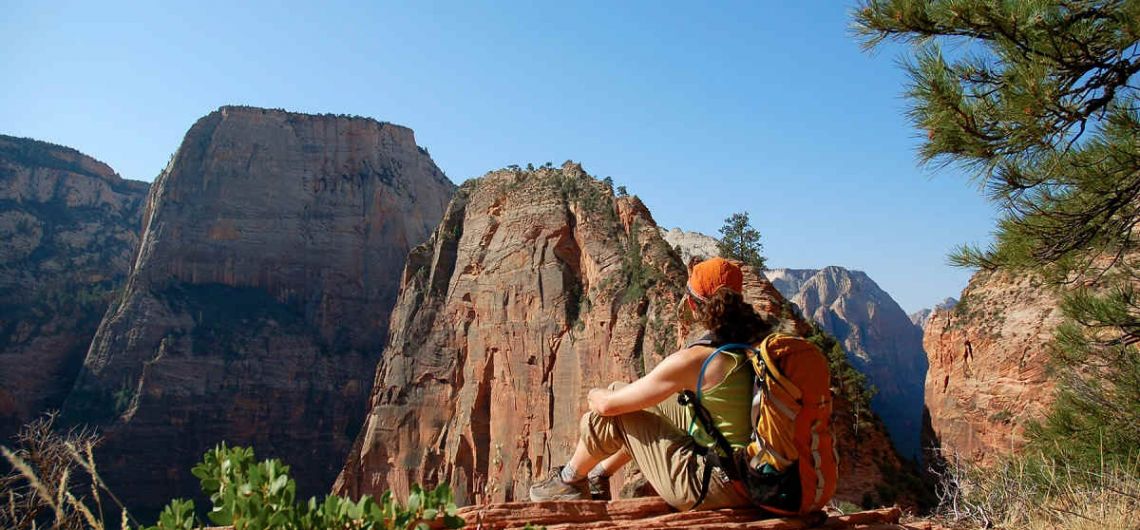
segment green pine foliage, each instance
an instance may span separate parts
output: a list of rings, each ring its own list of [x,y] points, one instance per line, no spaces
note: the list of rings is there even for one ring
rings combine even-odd
[[[840,343],[816,324],[812,322],[811,329],[806,338],[818,347],[827,357],[833,385],[838,396],[850,403],[855,418],[854,429],[857,434],[862,430],[872,425],[876,420],[870,405],[872,399],[877,390],[867,379],[865,375],[855,368],[848,359],[845,351]]]
[[[1133,288],[1113,278],[1114,287],[1100,292],[1078,290],[1063,297],[1062,309],[1068,320],[1057,329],[1054,341],[1054,375],[1059,378],[1058,391],[1052,411],[1042,422],[1030,425],[1032,448],[1048,456],[1080,462],[1087,469],[1098,467],[1106,460],[1126,466],[1140,464],[1140,356],[1131,334],[1137,330],[1137,309],[1140,305],[1140,298]],[[1110,275],[1134,277],[1135,271],[1116,271]]]
[[[763,247],[760,241],[761,237],[759,231],[752,227],[748,212],[738,212],[725,219],[725,223],[719,230],[721,237],[717,244],[720,257],[737,260],[759,271],[765,270],[766,259],[762,254]]]
[[[927,136],[919,152],[924,162],[965,168],[1002,212],[990,247],[963,246],[951,258],[956,265],[1039,274],[1062,294],[1066,322],[1056,332],[1051,370],[1059,382],[1056,402],[1044,421],[1030,429],[1031,449],[1041,458],[1089,469],[1116,462],[1133,474],[1140,456],[1140,299],[1137,294],[1140,223],[1140,58],[1140,2],[1135,0],[1009,1],[985,0],[862,0],[853,13],[855,29],[869,49],[889,39],[910,45],[908,98],[912,123]]]

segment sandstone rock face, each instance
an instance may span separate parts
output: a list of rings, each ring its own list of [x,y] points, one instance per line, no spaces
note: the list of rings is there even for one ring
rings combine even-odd
[[[975,274],[954,308],[935,311],[927,323],[924,342],[929,362],[925,388],[925,403],[929,410],[934,445],[946,452],[983,465],[1022,447],[1025,422],[1041,418],[1052,401],[1054,384],[1047,375],[1048,347],[1054,329],[1062,320],[1057,298],[1037,278],[1003,273],[980,272]]]
[[[731,509],[696,511],[678,513],[658,497],[610,501],[573,501],[517,502],[468,507],[460,510],[459,514],[466,521],[468,529],[491,529],[524,528],[528,523],[543,526],[549,530],[574,529],[627,529],[636,528],[715,529],[798,530],[806,527],[799,518],[775,518],[756,509]],[[898,507],[847,514],[832,514],[825,523],[824,528],[857,530],[920,529],[932,530],[939,527],[922,522],[913,524],[900,525],[901,511]]]
[[[147,183],[121,179],[110,167],[74,150],[33,140],[0,135],[0,443],[41,412],[59,408],[75,379],[95,330],[113,295],[125,279],[137,247]]]
[[[387,345],[376,375],[368,417],[333,491],[355,497],[390,490],[404,494],[412,483],[450,482],[463,504],[525,500],[531,482],[571,455],[588,389],[617,380],[630,381],[652,368],[694,329],[677,318],[686,274],[679,257],[662,237],[645,207],[635,198],[618,198],[574,163],[536,171],[502,170],[463,184],[431,239],[409,255]],[[899,464],[890,445],[880,430],[876,446],[871,432],[854,436],[847,428],[839,449],[848,475],[841,484],[842,498],[859,502],[869,490],[863,481],[883,479],[871,455]],[[787,303],[764,277],[746,268],[746,295],[763,313],[789,315]],[[835,418],[850,422],[850,410],[839,406]],[[804,331],[806,323],[791,321],[784,327]],[[864,489],[853,491],[851,485],[858,482]]]
[[[686,274],[678,258],[664,242],[647,210],[636,198],[614,198],[608,189],[569,162],[560,169],[541,169],[536,172],[498,171],[463,184],[431,239],[409,255],[400,297],[393,314],[390,337],[378,370],[367,420],[334,490],[350,495],[379,494],[390,488],[405,493],[410,483],[450,481],[462,502],[524,499],[532,479],[569,456],[588,389],[615,381],[636,379],[679,342],[674,309]]]
[[[252,108],[224,107],[197,122],[152,188],[147,202],[140,250],[122,297],[109,309],[92,343],[81,374],[65,406],[65,419],[102,425],[108,434],[100,465],[112,487],[134,508],[153,509],[170,497],[194,495],[198,487],[188,471],[206,449],[222,441],[254,447],[260,455],[283,458],[310,493],[325,489],[334,477],[359,427],[407,251],[424,240],[439,220],[454,188],[404,127],[358,118],[307,115]]]
[[[661,228],[661,233],[666,242],[676,250],[679,249],[683,264],[687,264],[694,258],[701,260],[719,256],[718,241],[714,238],[698,232],[683,231],[679,227],[668,230]]]

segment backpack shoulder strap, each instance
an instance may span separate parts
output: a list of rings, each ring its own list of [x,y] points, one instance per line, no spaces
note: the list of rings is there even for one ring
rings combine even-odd
[[[759,353],[762,360],[769,375],[796,400],[800,400],[802,396],[801,390],[781,372],[774,356],[773,348],[778,347],[777,342],[805,340],[794,336],[778,333],[773,333],[764,339],[761,343],[759,349]]]
[[[702,364],[698,376],[696,387],[696,395],[698,403],[702,394],[702,387],[705,373],[708,366],[715,357],[723,352],[731,350],[743,350],[749,356],[758,354],[757,350],[751,345],[740,343],[728,343],[720,346],[705,359]]]

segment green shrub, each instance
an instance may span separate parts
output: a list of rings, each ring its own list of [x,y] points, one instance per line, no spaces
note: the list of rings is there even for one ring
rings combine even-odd
[[[289,467],[274,458],[255,463],[253,449],[222,444],[205,454],[202,461],[191,470],[212,502],[207,518],[216,525],[232,525],[235,530],[286,529],[306,530],[347,529],[362,530],[428,528],[428,522],[440,518],[448,528],[461,527],[465,522],[455,515],[456,509],[449,486],[443,485],[429,491],[414,485],[405,505],[397,502],[389,491],[376,500],[366,495],[357,501],[329,494],[320,502],[314,497],[303,503],[296,502],[296,484],[289,476]],[[162,510],[157,524],[147,530],[187,530],[197,525],[193,501],[176,499]]]

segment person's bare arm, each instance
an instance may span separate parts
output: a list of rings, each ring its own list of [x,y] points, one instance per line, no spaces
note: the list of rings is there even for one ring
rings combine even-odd
[[[690,350],[682,350],[667,357],[649,373],[630,384],[614,391],[596,388],[590,391],[588,398],[590,409],[603,416],[614,416],[643,409],[657,404],[672,395],[694,384],[701,357],[693,354]]]

